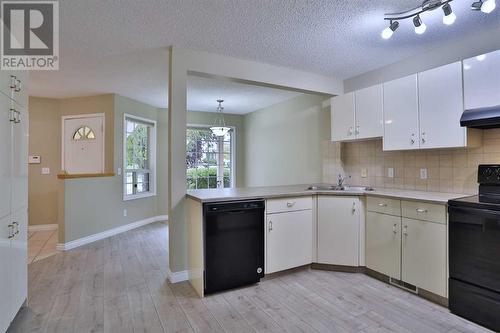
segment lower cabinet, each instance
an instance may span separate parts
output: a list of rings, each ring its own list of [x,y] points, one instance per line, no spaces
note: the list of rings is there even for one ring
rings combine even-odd
[[[381,213],[368,211],[366,217],[366,267],[368,268],[399,280],[401,279],[401,217],[383,214]]]
[[[266,220],[267,239],[266,240],[266,273],[272,273],[304,265],[310,264],[312,261],[313,221],[312,210],[305,210],[276,213],[267,215]]]
[[[447,263],[446,256],[446,225],[438,223],[406,218],[402,218],[402,260],[401,279],[404,281],[444,297],[446,296]]]
[[[0,265],[1,269],[0,278],[0,332],[5,332],[9,326],[12,319],[12,308],[11,304],[12,294],[12,275],[10,270],[12,258],[12,249],[10,245],[10,239],[11,231],[9,226],[11,225],[11,217],[9,214],[7,217],[0,219]]]
[[[318,196],[317,206],[318,236],[318,263],[335,265],[354,266],[359,266],[360,244],[360,210],[362,209],[359,197],[327,196]]]

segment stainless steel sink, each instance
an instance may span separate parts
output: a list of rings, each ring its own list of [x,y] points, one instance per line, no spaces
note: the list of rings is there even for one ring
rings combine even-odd
[[[361,186],[349,186],[323,185],[315,185],[307,187],[307,190],[316,191],[343,191],[350,192],[348,191],[357,192],[367,191],[371,191],[375,190],[371,187]]]

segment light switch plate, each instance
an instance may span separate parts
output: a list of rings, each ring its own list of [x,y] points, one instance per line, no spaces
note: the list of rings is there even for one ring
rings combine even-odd
[[[387,176],[390,178],[394,178],[394,168],[390,167],[388,168],[387,169]]]
[[[421,170],[420,168],[420,179],[427,179],[428,175],[427,174],[427,170],[426,168],[422,168]]]
[[[362,178],[366,178],[367,176],[367,168],[362,168],[361,171],[361,176]]]
[[[41,174],[44,175],[49,175],[50,173],[50,168],[46,167],[43,167],[41,170]]]

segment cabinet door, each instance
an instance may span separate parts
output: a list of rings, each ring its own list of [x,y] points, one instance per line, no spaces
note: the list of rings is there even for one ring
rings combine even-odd
[[[419,98],[420,136],[420,148],[431,148],[462,147],[466,145],[466,129],[460,126],[460,119],[463,112],[462,65],[460,61],[448,65],[423,72],[418,74]]]
[[[359,260],[360,208],[359,199],[350,197],[334,197],[320,196],[318,199],[318,209],[317,213],[318,223],[318,263],[351,266],[359,266]]]
[[[16,233],[15,237],[11,239],[11,251],[12,255],[11,268],[11,272],[13,277],[12,286],[12,311],[14,315],[13,319],[22,305],[27,298],[27,290],[28,286],[27,277],[27,254],[28,248],[27,237],[28,219],[27,206],[23,209],[18,211],[12,215],[12,222],[15,223],[15,229]]]
[[[290,212],[267,215],[267,252],[266,250],[267,266],[266,273],[271,273],[288,269],[312,263],[312,211],[309,210]]]
[[[419,149],[418,105],[417,86],[417,73],[403,78],[388,82],[384,84],[384,135],[383,142],[384,150],[394,150]]]
[[[12,156],[12,129],[11,114],[10,110],[12,101],[5,96],[0,94],[0,116],[1,114],[0,123],[0,218],[8,216],[11,211],[11,178]]]
[[[332,141],[338,141],[355,140],[355,103],[354,92],[337,96],[331,99],[331,119]]]
[[[500,105],[500,50],[465,60],[463,61],[464,77],[464,93],[465,109],[472,109]]]
[[[447,266],[446,253],[446,225],[432,222],[403,218],[402,227],[402,280],[416,286],[444,297],[446,297],[446,283],[447,277],[446,270]]]
[[[9,235],[9,225],[11,222],[11,216],[0,218],[0,291],[0,332],[5,332],[10,324],[11,320],[13,319],[12,314],[12,283],[11,264],[12,256]]]
[[[365,247],[366,255],[366,266],[371,269],[397,279],[400,279],[401,242],[401,217],[372,212],[367,212],[366,219],[366,243]]]
[[[20,122],[13,125],[12,165],[12,211],[13,213],[21,209],[25,209],[28,205],[28,139],[29,121],[26,109],[17,107],[20,113]]]
[[[363,89],[355,92],[355,114],[356,124],[355,131],[357,139],[362,139],[378,137],[383,137],[383,85],[378,85]]]

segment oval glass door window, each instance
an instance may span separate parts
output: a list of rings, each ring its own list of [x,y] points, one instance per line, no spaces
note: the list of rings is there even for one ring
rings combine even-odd
[[[73,136],[73,140],[90,140],[95,139],[95,134],[93,130],[89,127],[87,126],[83,126],[78,129],[75,132]]]

